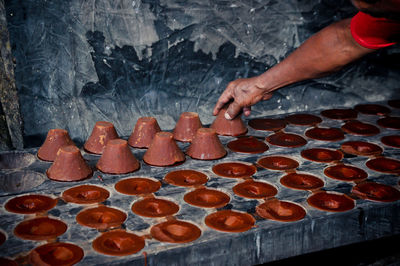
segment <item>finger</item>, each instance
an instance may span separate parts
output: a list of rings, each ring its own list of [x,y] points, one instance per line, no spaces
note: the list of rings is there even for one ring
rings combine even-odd
[[[229,120],[231,120],[237,116],[240,112],[242,109],[242,107],[236,102],[232,102],[229,106],[225,114],[225,118]]]
[[[227,103],[233,98],[230,94],[225,91],[219,98],[215,106],[213,111],[213,115],[217,115],[222,108]]]
[[[251,112],[251,107],[244,107],[243,110],[243,112],[245,116],[249,116]]]

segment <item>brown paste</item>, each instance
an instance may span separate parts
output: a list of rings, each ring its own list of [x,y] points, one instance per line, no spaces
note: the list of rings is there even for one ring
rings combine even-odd
[[[119,230],[115,230],[103,233],[92,242],[92,247],[96,252],[108,255],[115,256],[125,256],[133,254],[138,252],[144,248],[145,244],[143,237],[138,236],[135,234],[127,232],[124,230],[117,229]]]
[[[281,171],[292,170],[298,167],[299,163],[297,161],[287,157],[281,156],[267,156],[269,157],[264,157],[260,158],[257,162],[258,165],[264,168],[272,170],[279,170]]]
[[[208,215],[205,219],[205,224],[209,227],[216,230],[226,232],[230,232],[237,233],[247,231],[253,227],[255,223],[255,219],[250,214],[229,210],[222,210]]]
[[[164,180],[168,183],[172,185],[179,186],[187,187],[205,184],[208,180],[208,176],[203,173],[198,171],[192,170],[176,170],[178,171],[173,171],[168,173],[164,178]]]
[[[318,127],[307,130],[305,133],[306,136],[313,139],[324,141],[338,141],[344,139],[344,135],[342,131],[336,128],[316,128]]]
[[[242,178],[249,177],[255,174],[257,170],[255,166],[250,164],[243,163],[237,162],[229,162],[225,163],[221,163],[213,166],[212,170],[216,175],[229,178]]]
[[[354,200],[344,194],[337,193],[331,192],[318,192],[311,195],[307,200],[308,204],[313,207],[320,210],[334,212],[342,212],[350,210],[354,208],[355,204]]]
[[[328,163],[336,161],[340,161],[343,157],[343,155],[340,151],[327,149],[323,148],[311,148],[313,149],[308,149],[304,150],[301,152],[301,156],[306,159],[312,161],[324,163]]]
[[[195,225],[191,223],[183,221],[176,220],[167,221],[153,226],[150,231],[151,236],[159,241],[163,242],[176,243],[186,243],[191,242],[199,238],[201,234],[201,230]]]
[[[256,213],[261,217],[267,219],[283,222],[291,222],[300,220],[304,218],[306,214],[305,209],[297,204],[290,202],[286,201],[274,200],[270,200],[266,202],[257,206],[256,209]]]
[[[227,146],[230,149],[235,152],[244,153],[248,153],[253,154],[258,153],[262,153],[268,150],[270,148],[263,142],[258,140],[254,137],[250,136],[251,137],[245,137],[239,138],[228,143]]]
[[[14,230],[14,235],[20,238],[30,240],[43,240],[54,239],[63,234],[64,234],[67,229],[67,225],[63,222],[59,220],[46,217],[39,217],[23,221],[16,226]]]
[[[123,212],[117,209],[109,207],[103,206],[82,210],[76,217],[77,222],[81,225],[102,230],[106,229],[119,227],[126,219],[127,215]]]
[[[220,208],[224,206],[229,203],[230,199],[230,197],[226,194],[220,191],[212,189],[204,188],[200,188],[185,194],[184,199],[184,201],[191,205],[204,208]]]
[[[285,186],[292,189],[305,190],[314,190],[320,188],[324,186],[324,182],[319,178],[315,176],[307,174],[291,173],[284,176],[280,179],[280,183]]]
[[[105,201],[110,195],[109,191],[103,188],[93,185],[82,185],[74,187],[73,187],[63,192],[62,197],[66,202],[69,202],[79,204],[90,204],[99,203]]]
[[[377,145],[372,143],[361,141],[350,141],[343,143],[341,146],[341,148],[345,153],[354,155],[369,156],[381,154],[383,151],[383,149]]]
[[[31,214],[45,212],[55,207],[57,203],[57,199],[54,199],[50,197],[42,195],[25,195],[10,199],[5,205],[6,210],[14,213],[25,214]]]
[[[148,217],[152,218],[157,217],[163,217],[172,215],[178,212],[179,210],[179,206],[173,202],[171,201],[166,200],[157,198],[145,198],[145,199],[135,202],[132,206],[132,211],[136,214],[140,216]]]
[[[278,191],[275,187],[269,184],[262,182],[251,180],[247,180],[243,182],[238,184],[233,187],[233,192],[237,195],[241,197],[253,199],[257,199],[266,198],[272,197],[276,195]]]
[[[273,145],[279,146],[282,147],[289,147],[293,148],[303,146],[308,142],[301,136],[296,134],[287,133],[279,132],[266,137],[266,141]]]
[[[282,129],[286,127],[286,121],[283,119],[274,119],[262,118],[260,119],[253,119],[248,122],[248,125],[254,129],[256,130],[269,131],[277,131]]]
[[[304,126],[312,126],[318,124],[322,122],[322,119],[319,117],[314,115],[308,114],[294,114],[286,117],[286,121],[290,124]]]
[[[155,181],[151,179],[139,177],[135,177],[133,178],[129,178],[121,180],[115,184],[115,189],[120,193],[128,195],[135,195],[148,194],[153,193],[159,190],[161,186],[161,184],[159,181]]]
[[[359,168],[350,165],[346,165],[341,164],[337,165],[331,166],[324,170],[324,174],[330,178],[342,181],[347,181],[349,182],[354,181],[358,181],[366,179],[368,175],[365,171]]]
[[[353,187],[352,191],[353,193],[361,198],[374,201],[383,202],[391,202],[396,201],[400,199],[400,191],[390,186],[373,182],[367,182],[363,183],[360,183]]]
[[[73,244],[60,242],[50,243],[42,245],[32,250],[29,255],[29,262],[34,265],[72,265],[77,263],[83,259],[84,253],[82,249],[78,246]]]

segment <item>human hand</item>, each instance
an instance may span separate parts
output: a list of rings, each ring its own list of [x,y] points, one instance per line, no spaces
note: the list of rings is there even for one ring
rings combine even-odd
[[[225,116],[226,119],[230,120],[235,118],[242,110],[245,116],[249,116],[251,112],[251,106],[262,100],[267,100],[272,97],[272,93],[266,91],[266,89],[262,86],[258,76],[252,78],[238,79],[229,83],[225,90],[221,95],[218,100],[215,106],[213,111],[213,115],[217,115],[222,108],[225,104],[229,103]]]

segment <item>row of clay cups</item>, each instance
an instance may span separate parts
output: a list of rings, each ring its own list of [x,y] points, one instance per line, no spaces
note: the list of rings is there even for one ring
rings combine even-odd
[[[174,130],[174,133],[162,132],[155,118],[151,117],[145,117],[139,118],[132,133],[127,142],[120,139],[112,123],[101,121],[97,122],[93,130],[91,135],[84,145],[84,149],[90,153],[99,154],[103,154],[97,165],[98,169],[106,173],[116,174],[120,174],[132,172],[138,169],[140,165],[129,149],[128,144],[133,147],[142,148],[148,148],[143,158],[146,163],[157,166],[166,166],[185,161],[185,156],[173,139],[179,139],[182,141],[193,141],[186,153],[194,159],[209,160],[218,159],[224,157],[227,153],[219,139],[213,125],[219,123],[213,123],[212,128],[203,128],[197,113],[187,112],[182,114]],[[84,161],[79,151],[69,136],[67,131],[62,129],[53,129],[48,132],[46,140],[40,148],[38,152],[38,158],[47,161],[54,161],[54,167],[49,168],[48,175],[50,178],[62,181],[75,181],[89,177],[92,173],[89,166],[84,165]],[[59,166],[60,162],[65,162],[66,158],[69,164],[67,167],[59,167],[59,173],[55,173],[55,165]],[[80,177],[70,176],[70,172],[75,168],[81,171]],[[66,168],[70,169],[67,174],[62,173]],[[72,157],[77,157],[77,162],[73,163]],[[64,159],[56,160],[57,156]],[[194,131],[196,132],[194,136],[191,135]],[[190,133],[188,136],[183,133]]]
[[[156,133],[161,132],[160,127],[154,117],[140,117],[137,121],[131,135],[128,139],[128,143],[131,147],[138,148],[149,148]],[[93,154],[102,154],[108,141],[112,139],[118,139],[119,137],[112,123],[104,121],[97,121],[88,139],[83,146],[84,150]],[[48,133],[45,141],[38,151],[38,158],[45,161],[54,161],[58,151],[62,146],[75,145],[68,134],[67,130],[59,129],[51,129]],[[181,115],[173,131],[173,138],[178,141],[187,142],[192,142],[198,130],[203,127],[198,114],[193,112],[184,112]],[[229,135],[234,136],[246,133],[247,129],[240,117],[238,117],[233,120],[226,120],[223,115],[226,110],[222,110],[217,117],[214,122],[210,127],[214,129],[217,134],[222,135]]]

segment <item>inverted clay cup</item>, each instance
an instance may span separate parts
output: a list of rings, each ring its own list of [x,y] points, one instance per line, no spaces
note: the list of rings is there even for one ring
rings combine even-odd
[[[202,123],[201,122],[198,114],[193,112],[186,112],[182,113],[177,123],[173,132],[174,136],[174,139],[179,141],[186,142],[191,142],[193,139],[198,129],[202,127]]]
[[[56,157],[58,151],[61,147],[70,145],[74,145],[74,143],[71,139],[67,131],[63,129],[52,129],[50,130],[49,130],[45,141],[39,149],[37,155],[39,159],[46,161],[53,161]]]
[[[150,145],[156,133],[160,132],[161,130],[158,124],[156,119],[153,117],[142,117],[138,119],[134,129],[128,140],[128,144],[133,147],[138,148],[149,148]]]
[[[185,156],[178,146],[173,138],[173,134],[168,132],[158,132],[155,136],[150,146],[144,155],[143,159],[147,164],[155,166],[167,166],[172,165],[179,162],[183,162],[185,160]]]
[[[93,172],[89,165],[85,161],[81,154],[79,149],[73,145],[65,146],[60,148],[55,159],[53,163],[46,173],[49,178],[53,180],[60,181],[77,181],[85,179],[91,176]]]
[[[102,154],[108,141],[110,140],[119,138],[114,126],[112,123],[104,121],[98,121],[95,125],[90,136],[84,145],[84,149],[89,152],[95,154]]]
[[[118,139],[113,139],[108,142],[103,153],[98,162],[96,166],[99,170],[105,173],[114,174],[123,174],[127,173],[132,172],[139,169],[140,165],[138,161],[134,156],[131,151],[126,140]]]
[[[186,153],[191,157],[195,159],[206,160],[212,160],[221,158],[225,156],[227,152],[226,151],[218,137],[215,130],[211,128],[199,128],[193,140]]]
[[[236,136],[245,134],[247,132],[247,128],[243,122],[240,115],[231,120],[228,120],[225,118],[226,108],[222,108],[224,109],[221,109],[213,123],[211,124],[210,128],[216,129],[215,130],[218,135],[232,136]]]

